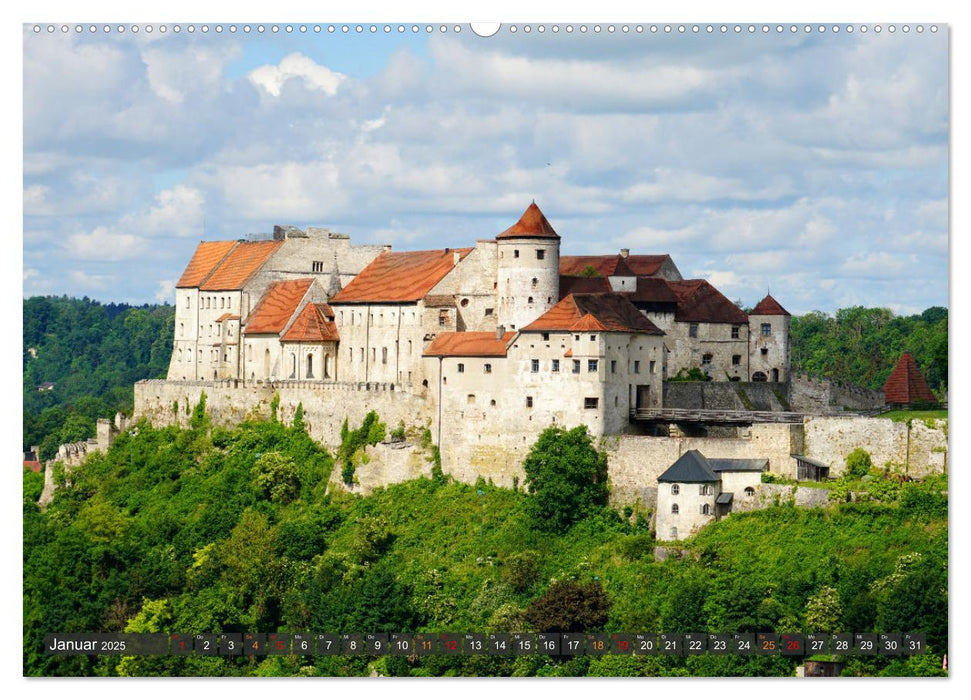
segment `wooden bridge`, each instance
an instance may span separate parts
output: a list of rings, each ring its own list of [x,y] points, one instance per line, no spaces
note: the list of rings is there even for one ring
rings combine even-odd
[[[681,423],[734,424],[771,423],[802,423],[805,417],[803,413],[786,412],[695,409],[651,408],[639,408],[631,410],[631,419],[635,421]]]

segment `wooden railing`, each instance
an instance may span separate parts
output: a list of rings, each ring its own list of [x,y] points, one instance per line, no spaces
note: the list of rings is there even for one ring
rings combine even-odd
[[[787,412],[722,410],[698,409],[641,408],[631,409],[631,419],[649,421],[724,423],[742,424],[757,423],[802,423],[805,415],[801,413]]]

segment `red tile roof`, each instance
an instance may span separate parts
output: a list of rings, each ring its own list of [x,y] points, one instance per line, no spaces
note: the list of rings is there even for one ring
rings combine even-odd
[[[660,255],[630,255],[626,257],[617,254],[611,255],[560,256],[560,275],[580,276],[590,266],[602,277],[613,275],[626,276],[651,276],[657,274],[664,262],[670,260],[670,256],[666,254]]]
[[[23,460],[23,469],[29,469],[33,472],[39,472],[43,469],[40,461],[34,460]]]
[[[244,331],[248,335],[256,334],[279,333],[284,329],[314,280],[309,278],[275,282],[270,285],[247,320]]]
[[[376,258],[347,285],[330,300],[331,304],[344,303],[391,303],[414,302],[422,298],[454,268],[453,254],[458,252],[462,260],[474,249],[458,249],[400,252],[384,252]]]
[[[515,238],[539,238],[556,239],[560,238],[534,201],[526,210],[517,223],[496,236],[496,240]]]
[[[666,282],[679,300],[674,320],[686,322],[730,323],[742,324],[748,322],[748,316],[736,305],[705,280],[682,280]]]
[[[335,324],[327,320],[326,311],[330,309],[327,304],[308,303],[294,321],[280,340],[284,342],[310,342],[339,341],[339,334]]]
[[[559,280],[559,288],[560,300],[571,294],[609,293],[611,290],[609,282],[605,277],[593,277],[569,276],[561,274]]]
[[[233,314],[227,312],[216,319],[217,324],[228,320],[240,320],[240,316]]]
[[[936,402],[937,400],[924,378],[920,372],[915,360],[909,352],[904,352],[887,380],[883,388],[886,404],[908,404],[922,402]]]
[[[506,357],[508,344],[516,334],[514,331],[504,333],[501,339],[496,339],[496,332],[450,332],[440,333],[424,351],[422,356],[431,357]]]
[[[526,331],[592,331],[611,331],[645,333],[663,335],[662,331],[636,309],[624,294],[572,294],[566,297],[539,318],[521,330]]]
[[[636,289],[631,293],[627,297],[636,303],[673,304],[677,304],[677,297],[666,279],[661,278],[645,277],[638,277]]]
[[[265,263],[274,252],[282,245],[283,241],[269,241],[240,242],[203,283],[199,288],[206,291],[222,291],[242,289],[249,280]]]
[[[190,261],[176,285],[177,288],[197,287],[205,280],[236,244],[236,241],[216,241],[214,242],[200,242]]]
[[[771,295],[766,295],[755,307],[749,315],[778,315],[791,316]]]

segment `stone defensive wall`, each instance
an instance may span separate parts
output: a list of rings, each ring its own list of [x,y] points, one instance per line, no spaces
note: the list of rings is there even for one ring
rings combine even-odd
[[[788,387],[785,383],[763,382],[741,382],[703,381],[677,382],[665,381],[663,388],[663,406],[667,408],[681,409],[783,411],[789,411]]]
[[[237,380],[191,381],[143,380],[134,385],[134,419],[147,418],[156,427],[175,424],[188,428],[190,416],[204,391],[207,398],[206,408],[214,424],[229,427],[247,420],[270,419],[274,395],[279,395],[278,419],[287,423],[291,421],[298,405],[303,404],[305,425],[311,437],[330,448],[340,445],[340,427],[346,417],[352,428],[360,425],[369,411],[374,410],[391,431],[402,421],[408,426],[416,425],[421,417],[432,415],[431,405],[423,396],[396,385],[380,383],[351,383],[307,381],[244,382]]]
[[[839,412],[845,410],[864,410],[882,407],[886,402],[882,391],[872,390],[818,376],[795,372],[791,375],[790,388],[790,402],[794,411],[820,414]]]

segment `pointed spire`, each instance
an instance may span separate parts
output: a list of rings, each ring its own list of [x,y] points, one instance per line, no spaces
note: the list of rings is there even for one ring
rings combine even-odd
[[[937,400],[921,373],[912,355],[908,352],[904,352],[888,378],[883,388],[886,404],[908,404],[922,402],[936,402]]]
[[[560,238],[534,201],[533,201],[525,211],[516,224],[498,235],[496,239],[523,238],[539,238],[556,239]]]

